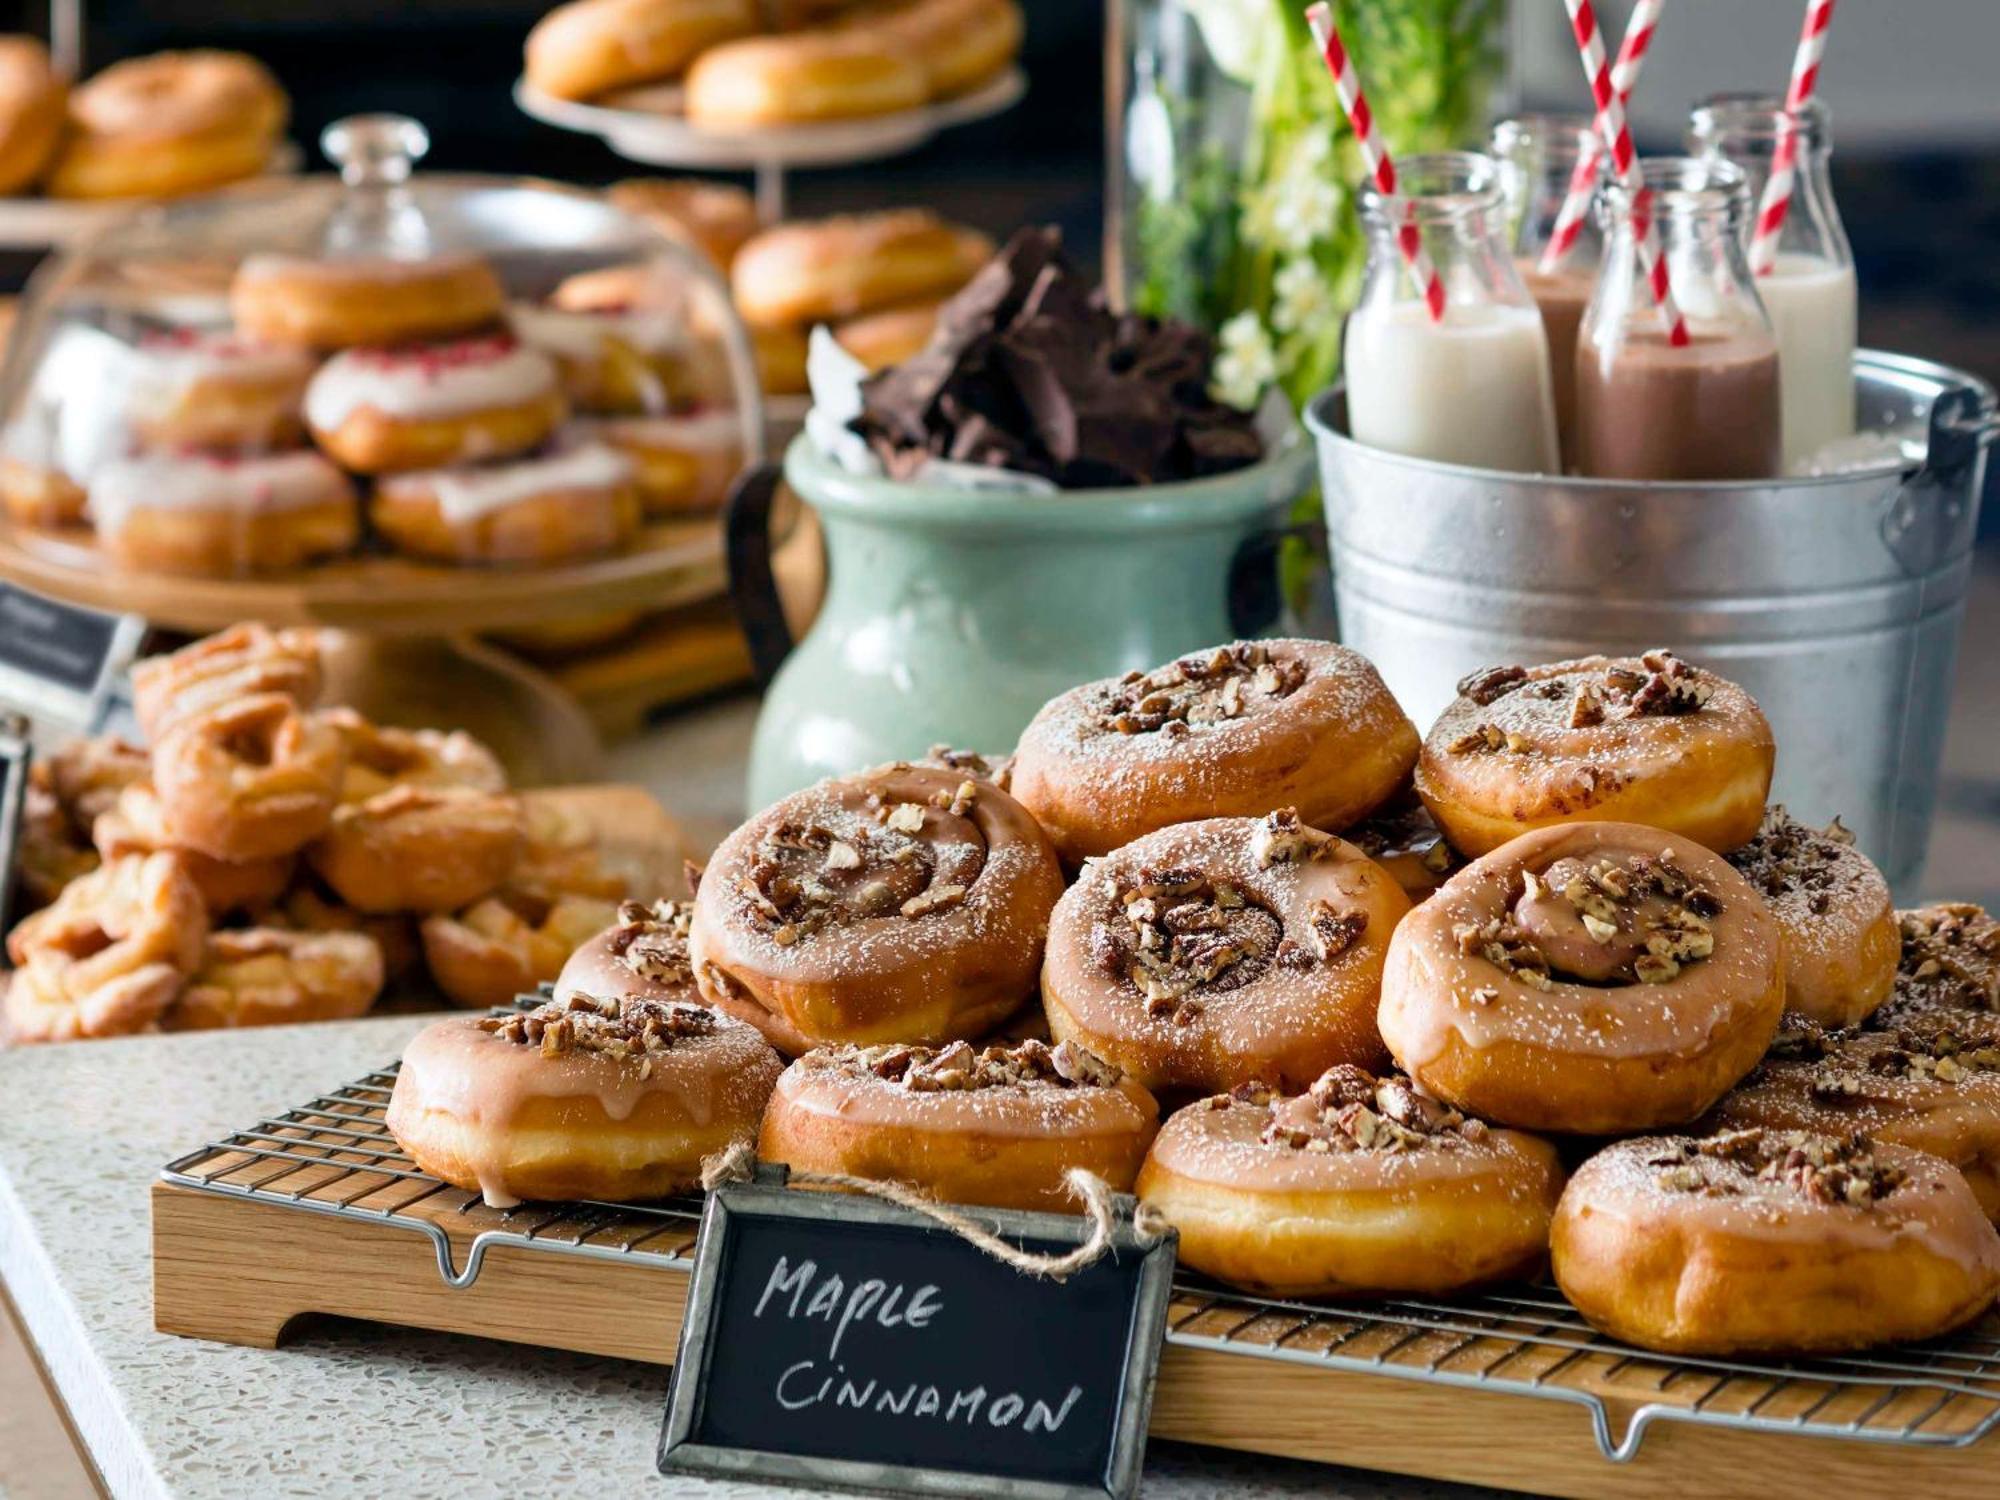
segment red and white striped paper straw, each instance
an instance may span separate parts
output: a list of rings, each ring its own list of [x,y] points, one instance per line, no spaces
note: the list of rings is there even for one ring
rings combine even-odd
[[[1672,297],[1668,274],[1651,211],[1651,194],[1645,187],[1622,104],[1612,83],[1609,64],[1591,0],[1565,0],[1584,70],[1590,85],[1597,114],[1598,133],[1610,154],[1613,170],[1632,199],[1633,236],[1642,274],[1647,282],[1672,346],[1686,346],[1690,340],[1687,325]]]
[[[1794,190],[1797,155],[1802,133],[1798,127],[1799,114],[1813,97],[1835,0],[1808,0],[1785,103],[1786,118],[1774,150],[1771,169],[1761,200],[1749,250],[1749,264],[1755,275],[1768,275],[1774,267],[1780,238]]]
[[[1354,130],[1368,172],[1379,193],[1393,201],[1397,193],[1396,170],[1380,136],[1356,72],[1338,34],[1329,6],[1322,0],[1306,9],[1307,22],[1335,84],[1336,92]],[[1421,242],[1421,235],[1413,219],[1406,213],[1397,235],[1399,249],[1434,323],[1443,319],[1446,306],[1445,288]]]
[[[1579,156],[1538,264],[1543,273],[1554,273],[1575,245],[1586,219],[1602,157],[1601,144],[1594,137]],[[1613,61],[1611,80],[1622,104],[1628,104],[1658,23],[1664,0],[1639,0],[1629,17],[1617,58]]]

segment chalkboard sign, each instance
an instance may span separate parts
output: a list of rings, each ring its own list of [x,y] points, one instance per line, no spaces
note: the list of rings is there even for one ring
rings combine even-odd
[[[110,614],[52,600],[10,584],[0,583],[0,700],[35,717],[53,719],[75,729],[95,729],[110,688],[135,654],[145,629],[136,616]]]
[[[1061,1283],[1028,1277],[911,1211],[865,1197],[775,1187],[761,1183],[721,1188],[708,1198],[659,1457],[661,1470],[762,1476],[801,1483],[933,1494],[1061,1500],[1135,1495],[1173,1265],[1173,1239],[1142,1243],[1123,1220],[1111,1254]],[[1080,1216],[970,1210],[1009,1240],[1032,1251],[1062,1253],[1088,1233]]]

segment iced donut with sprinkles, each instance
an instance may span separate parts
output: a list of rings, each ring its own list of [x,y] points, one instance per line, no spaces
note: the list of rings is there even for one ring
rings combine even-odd
[[[115,562],[138,571],[205,577],[225,577],[288,571],[353,549],[360,532],[359,506],[353,485],[331,462],[311,451],[240,455],[193,452],[149,453],[103,465],[89,481],[87,510],[103,549]]]
[[[542,444],[568,412],[555,364],[543,354],[502,333],[444,343],[349,349],[325,362],[306,389],[304,412],[315,441],[343,467],[366,474],[384,474],[514,456]]]
[[[260,450],[296,444],[303,431],[302,400],[318,361],[306,349],[259,340],[230,330],[181,329],[149,333],[132,350],[132,392],[125,416],[144,446],[168,449]]]
[[[698,984],[706,1000],[757,1025],[780,1048],[795,1055],[825,1044],[939,1043],[982,1034],[1017,1009],[1034,993],[1051,912],[1062,889],[1061,871],[1047,837],[1019,803],[996,787],[947,770],[898,764],[844,779],[827,780],[772,805],[725,839],[704,871],[697,891],[690,945]]]
[[[374,528],[400,552],[437,561],[494,565],[543,565],[609,553],[629,544],[641,525],[637,469],[633,461],[607,444],[584,442],[510,460],[397,473],[380,478],[369,506]]]

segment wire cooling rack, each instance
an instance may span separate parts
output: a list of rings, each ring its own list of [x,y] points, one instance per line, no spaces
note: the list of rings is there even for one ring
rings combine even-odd
[[[1599,1452],[1613,1462],[1632,1459],[1652,1423],[1666,1421],[1935,1448],[1969,1446],[2000,1423],[2000,1316],[1993,1315],[1947,1339],[1806,1363],[1657,1356],[1596,1334],[1551,1286],[1514,1286],[1447,1301],[1406,1300],[1341,1306],[1248,1296],[1184,1271],[1178,1276],[1168,1318],[1167,1343],[1242,1356],[1570,1403],[1588,1410]],[[474,1283],[488,1251],[504,1245],[564,1256],[637,1262],[680,1274],[689,1271],[701,1211],[698,1198],[639,1205],[586,1202],[497,1210],[419,1170],[393,1139],[383,1119],[397,1069],[391,1065],[189,1153],[163,1168],[162,1179],[173,1186],[403,1229],[429,1237],[444,1282],[461,1289]]]

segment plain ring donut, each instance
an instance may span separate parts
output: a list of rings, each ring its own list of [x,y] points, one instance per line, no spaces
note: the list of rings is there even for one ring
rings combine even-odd
[[[471,255],[439,255],[420,260],[356,257],[323,259],[260,253],[244,259],[231,284],[231,312],[239,331],[252,337],[328,350],[430,341],[466,335],[498,322],[503,313],[506,295],[491,264]]]
[[[1455,848],[1469,856],[1483,855],[1528,829],[1575,821],[1620,821],[1659,826],[1723,854],[1752,838],[1762,820],[1775,758],[1773,733],[1757,705],[1741,687],[1662,650],[1636,658],[1593,657],[1532,667],[1496,667],[1469,676],[1427,737],[1416,770],[1416,789]]]
[[[760,36],[725,42],[703,52],[687,71],[684,106],[688,121],[698,128],[741,130],[882,115],[918,108],[929,101],[929,82],[924,69],[904,45],[892,39],[858,32],[806,31],[786,35]]]
[[[1336,1063],[1379,1064],[1385,1058],[1375,1019],[1388,940],[1410,904],[1392,877],[1345,841],[1305,827],[1288,810],[1260,819],[1215,819],[1163,829],[1089,864],[1054,909],[1041,989],[1052,1036],[1078,1042],[1154,1088],[1216,1092],[1255,1078],[1297,1091]]]
[[[1675,1137],[1628,1140],[1608,1147],[1575,1171],[1551,1227],[1553,1269],[1560,1289],[1594,1327],[1641,1348],[1692,1355],[1829,1353],[1929,1338],[1963,1325],[1989,1307],[2000,1284],[2000,1240],[1956,1171],[1934,1157],[1869,1139],[1744,1130],[1702,1139]]]
[[[1698,1117],[1755,1066],[1777,1029],[1785,992],[1783,945],[1777,922],[1760,896],[1722,859],[1688,839],[1631,824],[1577,823],[1537,830],[1474,862],[1406,917],[1391,937],[1378,1019],[1382,1036],[1400,1065],[1426,1090],[1479,1117],[1522,1128],[1582,1134],[1615,1134],[1688,1123]]]
[[[808,1052],[781,1075],[762,1123],[758,1155],[800,1171],[913,1183],[945,1202],[1052,1212],[1076,1212],[1079,1203],[1067,1185],[1070,1170],[1087,1170],[1119,1192],[1129,1191],[1158,1124],[1158,1105],[1144,1087],[1078,1046],[1029,1040],[1009,1045],[835,1047]]]
[[[756,328],[792,328],[808,323],[839,320],[889,306],[949,295],[964,285],[993,255],[993,243],[982,234],[950,224],[926,209],[903,209],[781,224],[758,234],[740,249],[729,271],[733,298],[744,319]]]
[[[1178,1229],[1180,1263],[1237,1286],[1270,1295],[1292,1297],[1444,1294],[1495,1281],[1532,1276],[1545,1262],[1549,1224],[1564,1177],[1553,1145],[1533,1135],[1490,1127],[1424,1097],[1405,1080],[1344,1065],[1330,1070],[1300,1094],[1287,1096],[1256,1083],[1192,1104],[1173,1115],[1162,1128],[1140,1173],[1137,1194]]]
[[[1034,992],[1051,913],[1062,890],[1061,871],[1045,835],[1021,806],[998,788],[947,771],[897,764],[849,778],[826,781],[781,800],[731,834],[717,850],[699,882],[691,942],[697,980],[706,1000],[758,1026],[782,1049],[795,1055],[827,1042],[937,1044],[982,1033],[1016,1010]]]
[[[211,49],[161,53],[117,62],[69,93],[69,130],[49,172],[47,190],[58,198],[170,197],[216,187],[265,171],[286,123],[289,105],[283,91],[264,65],[244,54]]]
[[[757,32],[761,22],[759,0],[572,0],[548,12],[531,30],[525,45],[524,73],[529,85],[556,99],[585,100],[614,89],[664,79],[681,73],[700,53],[716,44]]]
[[[1198,652],[1147,673],[1136,672],[1080,686],[1044,705],[1022,735],[1013,766],[1012,789],[1048,831],[1066,861],[1109,852],[1155,830],[1208,817],[1257,816],[1289,806],[1311,827],[1338,831],[1373,812],[1407,782],[1418,751],[1418,735],[1370,663],[1354,651],[1328,642],[1278,639],[1232,644]]]

